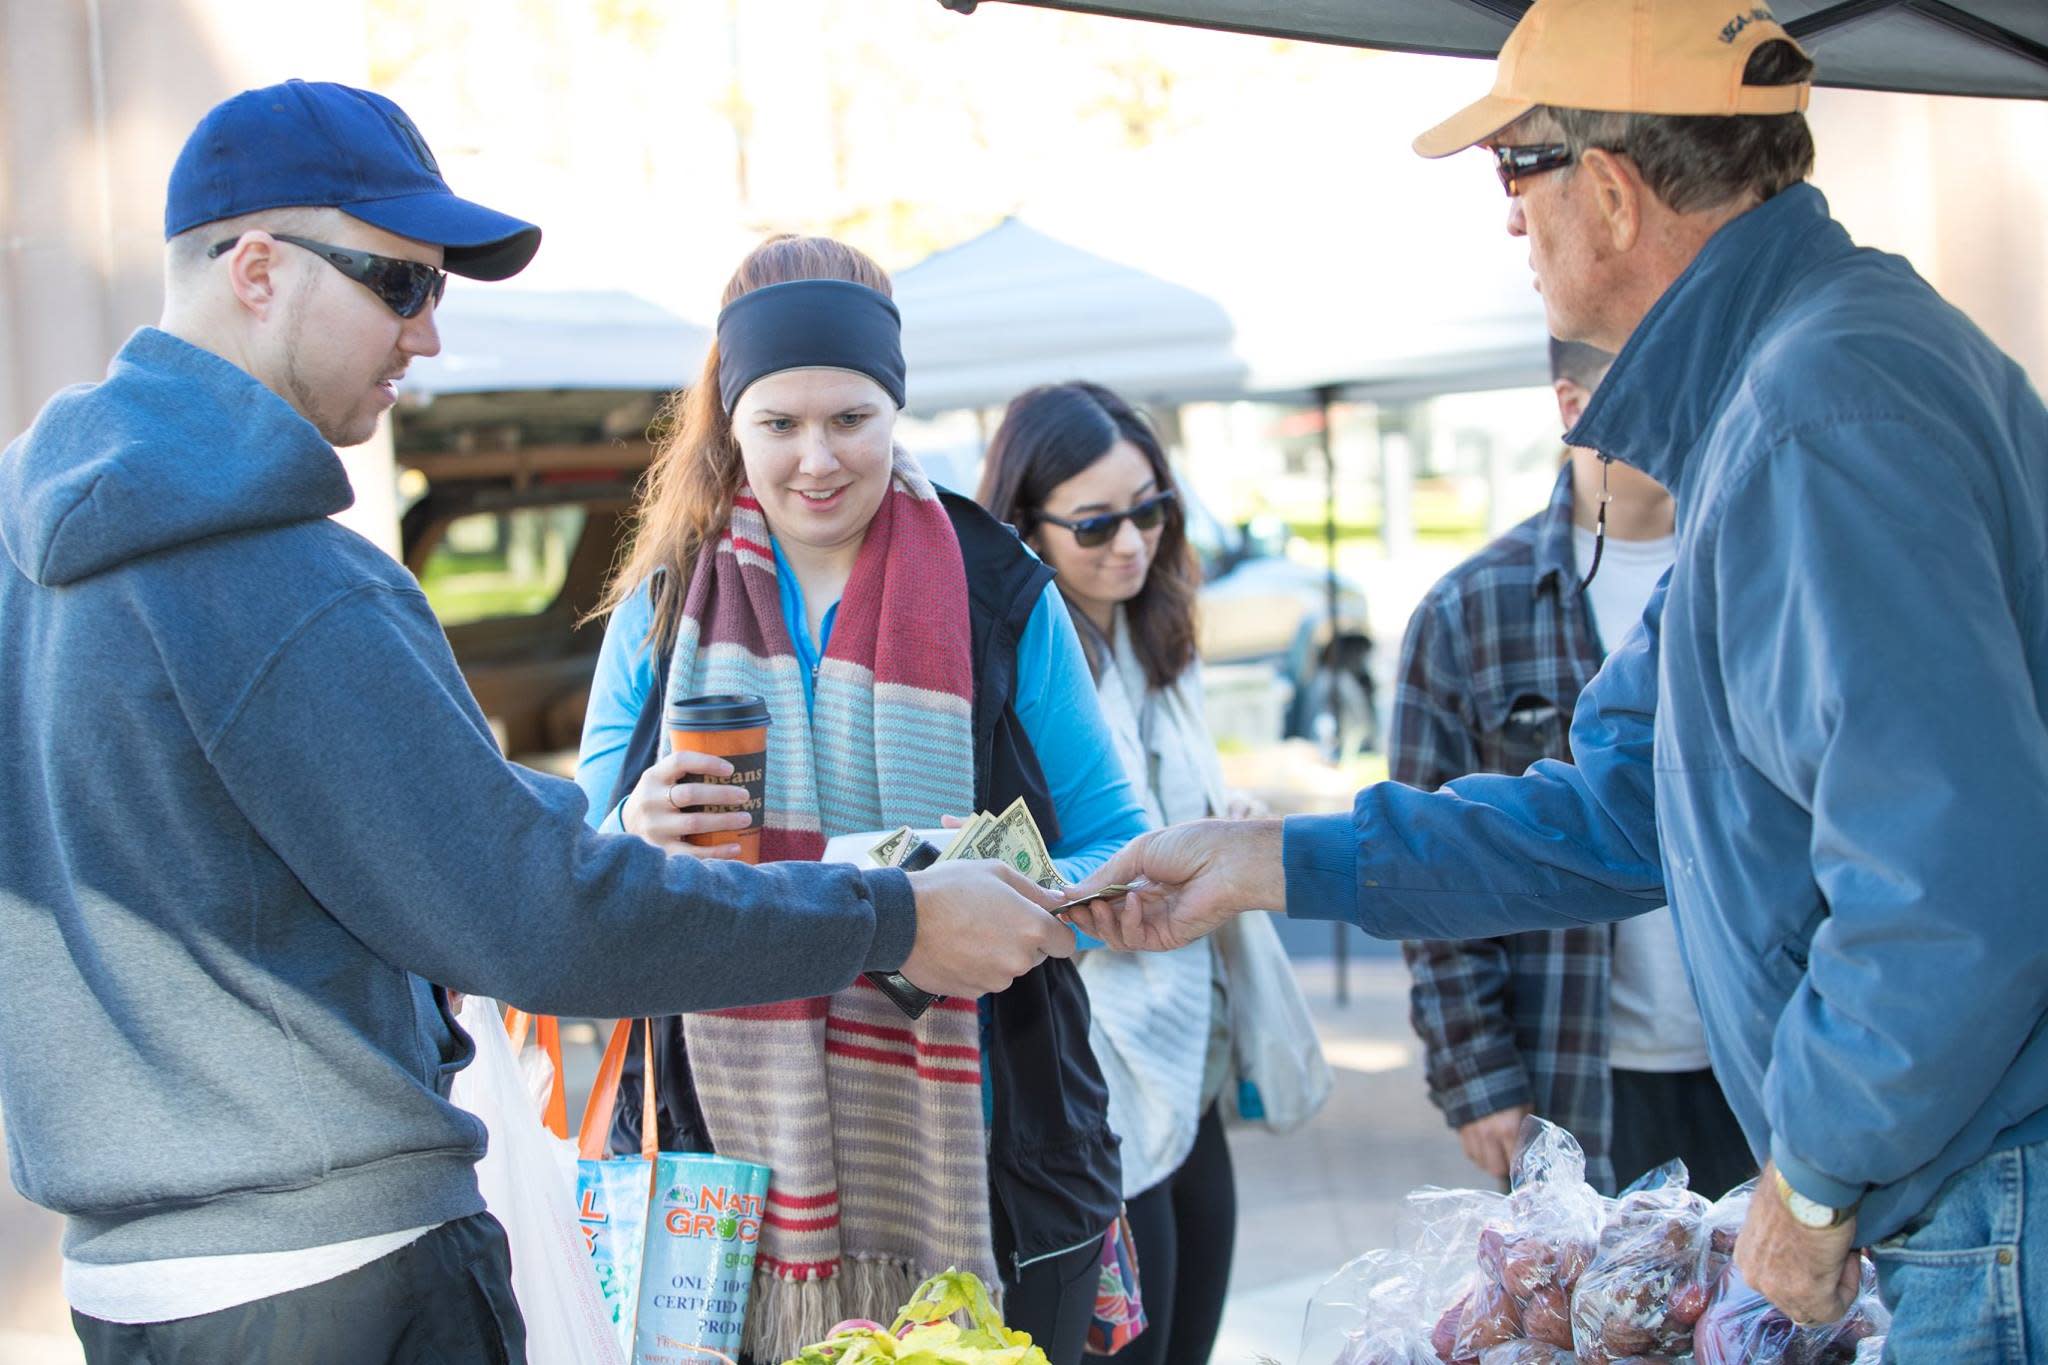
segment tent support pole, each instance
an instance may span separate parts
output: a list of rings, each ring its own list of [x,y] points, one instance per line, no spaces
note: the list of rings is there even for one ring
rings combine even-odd
[[[1315,398],[1319,414],[1319,435],[1325,475],[1325,515],[1324,534],[1326,554],[1325,593],[1329,634],[1322,666],[1333,670],[1338,656],[1336,645],[1340,635],[1337,508],[1338,486],[1332,427],[1332,408],[1338,391],[1330,385],[1316,389]],[[1334,923],[1335,996],[1337,1005],[1348,1005],[1348,942],[1343,921]],[[1341,760],[1344,750],[1341,698],[1334,676],[1326,684],[1326,703],[1329,713],[1333,759]]]

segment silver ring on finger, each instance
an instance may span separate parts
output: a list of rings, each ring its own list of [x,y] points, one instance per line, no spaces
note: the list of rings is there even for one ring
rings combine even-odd
[[[685,813],[685,809],[676,800],[674,793],[680,783],[671,783],[667,790],[667,799],[672,808],[679,813]]]

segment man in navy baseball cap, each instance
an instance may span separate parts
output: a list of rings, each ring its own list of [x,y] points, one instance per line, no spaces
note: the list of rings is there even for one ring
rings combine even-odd
[[[295,80],[235,95],[210,111],[188,139],[171,173],[165,215],[167,240],[197,227],[279,208],[334,208],[389,233],[443,248],[445,270],[477,280],[496,281],[515,275],[532,260],[542,237],[538,227],[454,195],[424,139],[406,113],[383,95],[338,84]]]
[[[237,96],[208,114],[180,156],[168,187],[165,311],[125,343],[104,380],[59,393],[0,465],[0,943],[0,1090],[13,1180],[27,1198],[67,1215],[63,1286],[88,1365],[172,1360],[287,1365],[520,1365],[529,1358],[507,1241],[477,1185],[485,1125],[450,1101],[451,1082],[475,1051],[440,987],[586,1016],[674,1014],[831,994],[863,971],[899,971],[925,990],[963,997],[1000,989],[1072,940],[1044,911],[1052,898],[996,863],[953,863],[913,875],[804,862],[759,867],[673,856],[636,836],[591,830],[575,784],[510,766],[500,752],[421,587],[403,565],[331,517],[354,497],[336,447],[368,438],[411,359],[439,350],[434,307],[449,271],[500,280],[532,258],[538,229],[452,195],[415,127],[389,100],[345,87],[294,82]],[[702,804],[720,789],[684,784],[679,796]],[[535,1365],[563,1358],[537,1339]]]

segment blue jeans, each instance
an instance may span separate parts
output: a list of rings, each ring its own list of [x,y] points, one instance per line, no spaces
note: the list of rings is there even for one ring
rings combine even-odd
[[[2006,1365],[2048,1360],[2048,1141],[1995,1152],[1953,1176],[1926,1211],[1900,1234],[1873,1247],[1881,1296],[1894,1315],[1883,1360],[1889,1365]]]

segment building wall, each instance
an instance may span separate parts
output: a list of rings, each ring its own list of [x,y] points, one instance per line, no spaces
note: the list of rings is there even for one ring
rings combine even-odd
[[[1834,212],[1859,242],[1902,253],[1938,289],[2027,369],[2037,389],[2048,393],[2048,165],[2039,154],[2048,141],[2048,101],[1986,100],[1897,96],[1865,92],[1816,90],[1810,111],[1818,152],[1814,181],[1827,195]]]
[[[97,379],[126,337],[161,313],[163,196],[169,169],[186,135],[208,108],[235,91],[296,76],[362,83],[367,69],[365,0],[324,0],[316,6],[282,6],[250,0],[0,0],[0,434],[3,442],[27,426],[43,403],[62,386]],[[342,454],[358,490],[358,505],[342,518],[387,547],[395,545],[395,498],[388,436]]]

